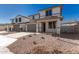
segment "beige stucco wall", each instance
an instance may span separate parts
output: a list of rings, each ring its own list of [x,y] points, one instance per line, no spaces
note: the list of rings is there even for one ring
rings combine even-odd
[[[39,27],[38,26],[39,30],[37,31],[42,31],[42,26],[41,22],[45,22],[46,27],[45,28],[45,32],[49,32],[53,33],[51,32],[55,33],[60,34],[60,29],[62,20],[61,22],[60,19],[50,19],[48,20],[44,20],[38,21]],[[52,29],[48,28],[49,26],[48,27],[48,22],[51,22],[49,21],[54,22],[52,21],[57,21],[56,24],[56,29],[50,28]]]
[[[0,31],[1,31],[5,30],[6,26],[7,25],[0,25]]]
[[[56,8],[52,8],[52,16],[60,16],[61,12],[61,7],[54,7]],[[39,11],[40,15],[40,18],[44,18],[46,14],[45,11],[47,10],[41,10],[43,11]]]
[[[19,28],[22,28],[24,32],[25,30],[26,32],[26,24],[20,24]]]
[[[42,23],[38,23],[38,31],[41,32],[42,32],[42,28],[41,30],[42,26]]]
[[[46,22],[46,32],[51,32],[55,33],[60,34],[60,31],[61,23],[60,19],[55,20],[57,21],[56,24],[56,29],[52,28],[50,28],[52,29],[48,28],[48,22]]]
[[[7,24],[6,27],[6,31],[11,31],[8,29],[12,28],[11,29],[12,32],[13,26],[12,24]]]
[[[40,14],[40,18],[44,18],[45,16],[45,10],[39,12]]]
[[[35,14],[37,15],[34,15],[34,19],[39,19],[39,14]]]
[[[27,17],[30,19],[33,19],[33,16],[32,15]]]
[[[53,16],[60,16],[61,10],[61,8],[59,7],[54,7],[56,8],[52,8],[52,12]],[[54,14],[57,13],[59,14]]]
[[[48,28],[49,26],[48,27],[48,22],[46,22],[46,32],[52,32],[50,33],[54,32],[52,33],[56,32],[56,29],[50,28],[52,29]]]
[[[16,18],[17,18],[17,24],[18,23],[29,22],[30,20],[30,19],[20,16],[15,17],[14,19],[14,24],[15,22],[16,24],[15,20],[16,22]],[[19,22],[19,18],[21,18],[21,22]]]

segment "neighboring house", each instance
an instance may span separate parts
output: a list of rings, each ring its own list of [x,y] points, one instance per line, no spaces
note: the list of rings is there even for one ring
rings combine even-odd
[[[68,22],[63,22],[61,28],[61,33],[79,33],[79,21],[72,21]]]
[[[10,28],[7,30],[14,31],[26,31],[26,25],[30,20],[30,19],[26,17],[21,15],[18,15],[14,18],[9,20],[11,20],[11,23],[8,28]]]
[[[56,6],[51,8],[40,10],[39,9],[39,13],[34,15],[29,16],[27,17],[19,15],[12,19],[11,19],[13,27],[13,30],[18,31],[23,31],[36,32],[49,32],[53,33],[51,32],[55,33],[60,34],[60,30],[62,19],[63,21],[62,12],[62,6]]]

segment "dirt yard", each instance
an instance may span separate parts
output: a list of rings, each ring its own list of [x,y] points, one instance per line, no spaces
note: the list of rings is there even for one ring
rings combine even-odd
[[[62,38],[58,39],[58,37],[55,37],[51,35],[45,34],[36,34],[38,35],[34,34],[30,34],[32,35],[23,36],[25,37],[18,38],[18,40],[7,47],[9,48],[11,52],[18,54],[62,54],[63,52],[63,54],[67,53],[65,54],[70,53],[79,53],[79,45],[77,44],[75,44],[61,40],[60,39]]]

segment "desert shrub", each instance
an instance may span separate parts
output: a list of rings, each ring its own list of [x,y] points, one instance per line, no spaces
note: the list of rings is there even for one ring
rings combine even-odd
[[[29,37],[32,37],[32,35],[29,35]]]
[[[27,38],[23,37],[23,41],[24,40]]]
[[[42,37],[40,38],[44,39],[46,38]]]
[[[35,41],[33,41],[33,44],[36,45],[38,43]]]
[[[53,49],[55,50],[51,53],[57,54],[61,54],[63,52],[56,49]]]
[[[47,32],[46,35],[49,35]]]
[[[33,35],[37,35],[35,32]]]

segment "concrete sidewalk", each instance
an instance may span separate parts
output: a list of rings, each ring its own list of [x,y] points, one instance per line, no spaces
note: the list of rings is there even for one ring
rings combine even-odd
[[[5,47],[16,41],[17,39],[12,38],[8,37],[7,37],[4,35],[5,36],[1,35],[0,36],[0,46],[4,46]]]
[[[12,54],[14,53],[10,52],[8,48],[4,47],[0,47],[0,54]]]
[[[27,32],[20,32],[18,33],[17,33],[5,35],[7,37],[16,38],[20,38],[20,37],[32,34],[33,34],[35,33]],[[40,34],[38,33],[37,33],[35,34]]]
[[[0,31],[0,33],[9,33],[6,31]]]
[[[18,39],[11,38],[1,35],[0,36],[0,54],[13,54],[13,53],[9,51],[10,50],[6,47],[16,41]]]
[[[59,40],[72,44],[78,45],[79,47],[79,40],[75,40],[64,38],[60,38]]]

